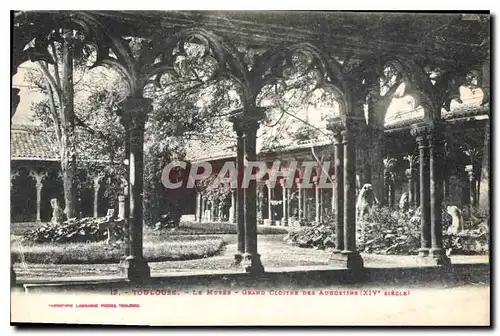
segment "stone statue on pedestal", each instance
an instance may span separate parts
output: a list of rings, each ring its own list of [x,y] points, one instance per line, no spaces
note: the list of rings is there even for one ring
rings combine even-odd
[[[52,214],[51,223],[54,224],[61,224],[64,222],[65,218],[66,217],[64,212],[60,207],[58,201],[58,199],[54,198],[50,201],[53,210]]]

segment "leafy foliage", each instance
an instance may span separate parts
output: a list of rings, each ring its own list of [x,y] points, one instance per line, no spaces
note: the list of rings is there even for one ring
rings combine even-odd
[[[88,217],[80,219],[71,219],[60,224],[45,224],[33,230],[28,231],[24,235],[24,239],[38,243],[45,243],[49,242],[58,243],[95,242],[101,241],[108,238],[108,234],[107,230],[103,229],[99,224],[103,222],[103,218],[93,218]],[[114,234],[118,237],[123,237],[122,220],[112,219],[114,226]]]
[[[361,252],[379,254],[417,254],[420,244],[420,211],[412,209],[405,211],[386,207],[374,206],[364,220],[357,223],[357,249]],[[488,252],[488,232],[487,227],[478,222],[470,223],[468,230],[455,234],[443,233],[443,246],[450,254],[483,254]],[[321,249],[335,247],[335,233],[333,227],[324,223],[320,223],[311,227],[307,227],[295,232],[290,232],[284,239],[287,243],[301,247]],[[442,213],[443,231],[444,233],[451,224],[451,216],[443,209]]]
[[[77,243],[59,244],[51,243],[27,245],[22,247],[22,253],[17,244],[13,244],[11,254],[12,258],[15,262],[23,261],[27,263],[44,264],[96,264],[117,263],[123,255],[123,249],[119,246],[110,246],[102,242],[93,242],[89,243]],[[225,243],[221,237],[217,236],[208,236],[203,237],[195,236],[179,236],[167,237],[160,240],[145,234],[144,256],[148,262],[172,261],[189,260],[205,258],[216,255],[224,249]]]

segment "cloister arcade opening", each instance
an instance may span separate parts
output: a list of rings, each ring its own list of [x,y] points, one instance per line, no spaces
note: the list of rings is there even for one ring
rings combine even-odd
[[[490,89],[489,16],[470,21],[459,14],[438,16],[432,20],[420,13],[408,18],[403,34],[394,29],[404,14],[380,16],[380,27],[360,13],[310,13],[330,32],[318,35],[293,13],[269,13],[258,18],[248,14],[227,13],[225,19],[213,13],[145,12],[15,12],[13,19],[13,76],[27,59],[42,69],[38,83],[50,100],[38,110],[44,111],[56,137],[54,156],[40,160],[23,157],[21,144],[12,157],[12,212],[36,214],[36,223],[47,221],[48,199],[58,199],[68,218],[102,217],[108,207],[117,210],[95,223],[97,230],[110,241],[113,228],[122,236],[114,246],[120,256],[112,271],[134,282],[147,281],[161,269],[151,260],[162,260],[162,250],[153,246],[176,235],[219,233],[230,237],[208,255],[216,255],[227,244],[223,267],[214,260],[214,268],[258,276],[266,272],[266,257],[259,246],[271,254],[292,253],[292,257],[276,256],[270,267],[314,265],[334,269],[363,270],[367,253],[418,254],[417,260],[429,266],[449,266],[454,237],[465,229],[489,236],[489,95]],[[105,89],[85,96],[77,105],[79,71],[91,77],[83,83]],[[215,177],[230,162],[238,173],[236,183],[218,182]],[[244,184],[243,170],[258,161],[265,170],[257,177]],[[212,172],[188,187],[190,166],[203,176],[208,164]],[[12,88],[12,116],[18,115],[19,88]],[[32,141],[33,133],[13,129],[12,138]],[[49,235],[50,225],[28,231],[27,236]],[[349,38],[343,25],[349,23],[361,29]],[[309,257],[300,258],[298,251],[310,251],[315,261],[302,265]],[[182,188],[165,188],[164,177],[173,182],[181,182]],[[381,31],[374,38],[361,33],[370,27]],[[13,280],[22,268],[16,260],[11,268]],[[196,262],[188,262],[178,268],[192,271]],[[186,161],[165,173],[168,163]],[[52,225],[66,225],[56,218],[53,206]],[[30,193],[27,198],[17,194],[21,186]],[[28,183],[20,182],[18,172],[31,178]],[[462,239],[474,246],[477,236]],[[298,19],[284,22],[284,14]],[[77,174],[81,162],[87,171]],[[78,186],[88,182],[86,192]],[[107,81],[95,80],[102,73]],[[23,252],[19,251],[21,263],[25,263]],[[88,131],[91,137],[78,137]],[[231,20],[239,26],[232,30]]]

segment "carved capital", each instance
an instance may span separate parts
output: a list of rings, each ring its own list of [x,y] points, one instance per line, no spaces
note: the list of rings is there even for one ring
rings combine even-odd
[[[337,145],[343,144],[342,143],[342,136],[341,132],[337,132],[339,133],[334,133],[333,137],[334,141],[334,144]]]
[[[410,168],[405,170],[405,176],[408,180],[413,179],[414,175],[414,170]]]
[[[473,181],[475,177],[474,171],[473,167],[474,169],[473,165],[466,165],[465,168],[465,170],[468,174],[470,180]]]
[[[347,143],[353,140],[354,135],[353,135],[352,131],[345,129],[347,130],[345,130],[341,132],[343,140],[342,143]]]
[[[420,137],[427,137],[431,130],[430,125],[429,123],[417,123],[419,124],[414,124],[411,126],[410,133],[412,136],[417,138],[417,142]]]
[[[18,176],[19,178],[20,173],[19,175],[19,171],[15,170],[12,170],[10,175],[11,181],[11,187],[14,179],[15,180]]]
[[[94,186],[95,189],[99,189],[100,185],[100,184],[102,180],[105,176],[106,175],[102,172],[99,172],[98,174],[94,176],[93,180]]]
[[[366,122],[364,117],[346,116],[339,117],[330,119],[328,124],[327,129],[331,131],[335,134],[340,133],[347,130],[356,134],[361,134],[367,130]]]
[[[409,167],[410,169],[414,169],[414,167],[418,164],[419,160],[419,156],[418,155],[410,154],[405,156],[404,155],[403,160],[410,162],[409,163]]]
[[[120,121],[125,128],[129,130],[143,130],[149,113],[152,109],[152,100],[148,98],[136,97],[129,97],[122,102],[121,109],[117,112],[120,118]]]
[[[241,136],[250,133],[256,133],[259,127],[259,122],[264,118],[265,114],[266,108],[256,107],[252,107],[250,108],[234,110],[228,120],[233,123],[233,129],[237,132],[238,136]]]
[[[46,172],[39,172],[34,170],[30,170],[29,175],[31,177],[35,179],[36,183],[36,187],[37,189],[41,189],[43,186],[43,181],[48,175],[49,174],[45,171]]]

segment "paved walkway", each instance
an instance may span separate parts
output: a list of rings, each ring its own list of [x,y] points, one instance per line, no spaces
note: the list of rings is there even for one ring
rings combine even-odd
[[[301,267],[306,268],[319,268],[326,269],[333,266],[328,264],[329,251],[301,248],[286,244],[283,240],[283,235],[259,235],[259,251],[263,263],[267,271],[280,269]],[[42,280],[60,279],[65,277],[108,276],[118,275],[118,264],[80,264],[76,265],[56,264],[51,265],[41,264],[22,264],[18,263],[13,266],[19,280],[37,279]],[[208,258],[184,261],[149,262],[152,276],[162,276],[172,272],[198,273],[240,272],[241,268],[232,264],[233,255],[236,250],[234,239],[230,239],[229,243],[220,255]],[[388,267],[410,267],[419,265],[415,256],[363,255],[365,267],[375,268]],[[452,256],[452,263],[488,263],[488,256]]]

